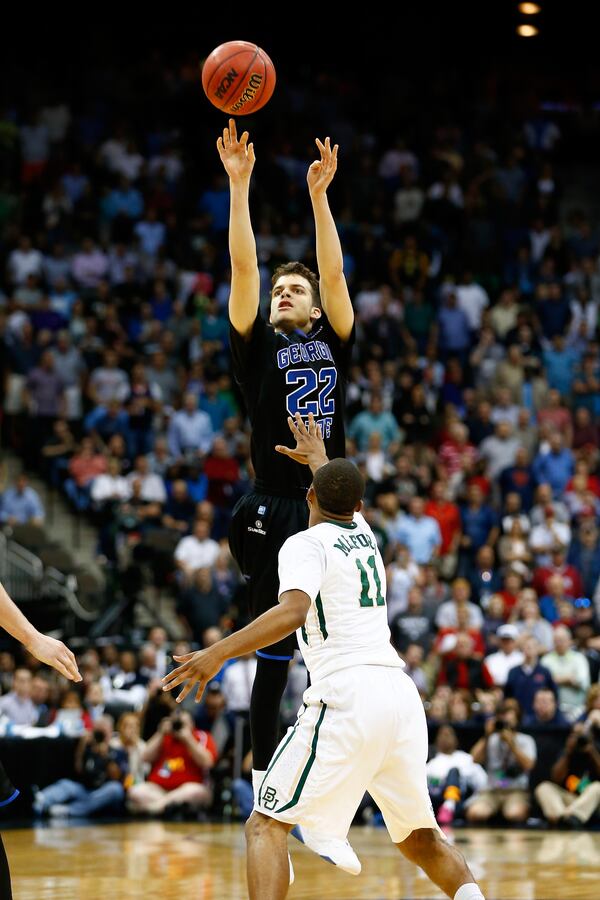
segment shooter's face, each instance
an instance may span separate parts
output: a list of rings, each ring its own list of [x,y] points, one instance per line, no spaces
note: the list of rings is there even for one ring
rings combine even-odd
[[[280,277],[274,285],[272,292],[270,315],[270,321],[274,328],[287,332],[292,331],[297,328],[304,330],[309,327],[312,321],[320,317],[321,311],[319,307],[314,306],[312,290],[308,281],[303,277],[297,274],[288,274]]]

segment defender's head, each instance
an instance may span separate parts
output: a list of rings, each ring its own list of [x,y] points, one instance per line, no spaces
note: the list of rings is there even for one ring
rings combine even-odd
[[[357,467],[351,462],[342,458],[336,458],[317,470],[307,496],[310,511],[309,526],[315,524],[323,519],[332,519],[350,522],[355,511],[360,511],[365,487],[365,482]]]

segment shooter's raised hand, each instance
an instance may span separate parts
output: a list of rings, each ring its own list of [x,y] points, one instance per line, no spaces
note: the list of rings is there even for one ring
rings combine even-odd
[[[218,152],[225,169],[231,181],[244,181],[250,178],[255,162],[253,143],[248,143],[249,133],[245,130],[238,140],[235,120],[230,118],[228,128],[224,128],[222,137],[218,137],[217,144]]]
[[[331,146],[330,138],[326,137],[324,145],[317,137],[316,144],[320,154],[320,159],[313,162],[308,169],[307,178],[308,185],[311,196],[316,196],[319,194],[325,193],[335,174],[337,167],[337,163],[338,145]]]

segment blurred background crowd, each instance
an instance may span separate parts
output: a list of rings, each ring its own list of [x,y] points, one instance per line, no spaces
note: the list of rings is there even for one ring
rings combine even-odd
[[[489,77],[476,85],[451,74],[421,85],[415,97],[401,78],[372,103],[363,85],[343,72],[304,70],[281,81],[271,105],[251,122],[258,160],[251,195],[264,307],[269,303],[270,273],[279,262],[296,259],[315,269],[313,228],[305,179],[316,135],[340,144],[340,164],[331,195],[357,320],[357,339],[346,397],[347,453],[367,479],[366,513],[388,568],[387,606],[393,641],[423,697],[431,729],[430,787],[440,821],[550,823],[578,829],[597,822],[600,805],[600,358],[599,353],[600,231],[583,176],[600,133],[595,111],[543,103],[545,86]],[[93,54],[80,82],[16,89],[0,111],[0,351],[3,447],[23,462],[23,472],[1,485],[0,522],[7,536],[29,541],[47,529],[43,495],[27,478],[41,479],[96,530],[96,556],[107,578],[106,603],[123,584],[133,596],[145,579],[172,596],[185,642],[157,627],[134,639],[129,627],[79,643],[83,685],[71,688],[3,640],[0,662],[0,725],[7,737],[38,733],[77,737],[72,773],[50,785],[35,785],[32,800],[36,815],[81,815],[117,808],[152,815],[244,814],[248,803],[247,715],[254,660],[236,660],[211,686],[203,703],[176,711],[157,683],[172,664],[171,653],[209,644],[246,621],[243,584],[228,552],[227,531],[232,508],[252,482],[248,422],[230,368],[228,320],[228,187],[213,145],[223,121],[199,95],[197,58],[155,53],[141,62],[121,53],[105,69]],[[292,668],[281,720],[293,721],[307,676],[299,659]],[[360,816],[379,821],[368,798]],[[386,115],[392,92],[400,114]]]

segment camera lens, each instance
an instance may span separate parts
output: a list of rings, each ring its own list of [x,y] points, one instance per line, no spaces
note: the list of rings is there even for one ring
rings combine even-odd
[[[174,719],[173,718],[172,726],[172,730],[176,732],[178,732],[182,729],[183,725],[183,724],[182,720],[178,717]]]
[[[93,732],[93,738],[96,743],[101,743],[104,741],[105,735],[104,737],[104,732],[100,729],[94,729]]]

